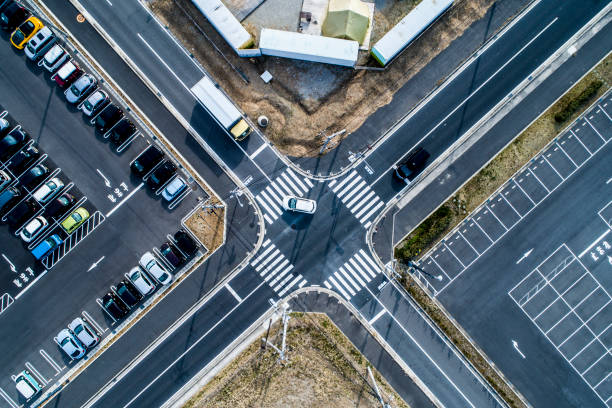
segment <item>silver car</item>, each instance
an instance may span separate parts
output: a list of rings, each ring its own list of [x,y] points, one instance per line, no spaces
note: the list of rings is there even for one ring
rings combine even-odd
[[[86,348],[92,348],[99,342],[100,338],[90,325],[85,321],[79,317],[76,317],[68,326],[69,330],[71,331]]]
[[[41,65],[49,72],[53,73],[67,61],[70,59],[70,55],[58,44],[55,44],[50,50],[46,52],[43,58],[38,64]]]
[[[109,102],[109,98],[107,94],[100,90],[98,90],[93,93],[81,104],[80,108],[86,116],[90,117],[99,111]]]
[[[288,211],[301,212],[309,214],[313,214],[316,210],[316,202],[313,200],[302,198],[295,196],[285,196],[283,200],[283,208]]]
[[[83,74],[82,76],[72,83],[72,84],[65,92],[66,100],[70,103],[74,104],[78,103],[86,97],[90,92],[94,90],[97,85],[97,80],[91,75],[87,74]]]
[[[150,275],[156,280],[163,285],[167,285],[171,282],[173,278],[172,274],[167,271],[157,260],[152,254],[151,252],[146,252],[141,258],[139,262],[141,267]]]
[[[61,191],[64,186],[64,184],[59,178],[55,177],[46,182],[46,183],[33,193],[32,197],[39,203],[44,204],[50,201]]]
[[[137,267],[132,268],[126,276],[133,284],[142,295],[145,296],[151,293],[155,290],[155,285],[151,281],[149,277],[142,271],[140,267],[136,266]]]
[[[65,353],[73,360],[78,359],[84,356],[86,352],[86,350],[81,344],[79,340],[67,329],[62,329],[58,334],[55,340]]]

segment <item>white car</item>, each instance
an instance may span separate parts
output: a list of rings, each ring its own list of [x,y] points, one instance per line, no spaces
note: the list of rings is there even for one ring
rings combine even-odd
[[[58,44],[56,44],[48,51],[47,51],[40,63],[47,71],[53,73],[69,59],[70,59],[70,55]]]
[[[133,284],[142,295],[145,296],[151,293],[155,290],[155,285],[151,282],[149,277],[141,271],[140,267],[136,266],[130,270],[130,272],[126,276]]]
[[[167,271],[156,259],[151,252],[146,252],[141,258],[139,262],[140,266],[150,275],[156,280],[163,285],[167,285],[171,282],[173,278],[172,274]]]
[[[100,338],[95,331],[89,324],[79,317],[76,317],[68,326],[69,330],[76,335],[77,339],[87,348],[92,348],[99,342]]]
[[[177,176],[166,186],[162,193],[162,197],[169,202],[176,198],[180,193],[184,191],[187,185],[183,178],[179,176]]]
[[[42,216],[37,216],[22,228],[20,235],[21,239],[25,242],[28,243],[32,241],[42,233],[48,225],[47,220]]]
[[[313,214],[316,210],[316,201],[295,196],[285,196],[283,200],[283,208],[288,211],[301,212],[309,214]]]
[[[61,191],[64,186],[64,184],[59,178],[55,177],[46,182],[46,183],[33,193],[33,197],[38,203],[44,204],[50,201]]]
[[[88,74],[84,74],[71,84],[71,86],[66,89],[65,94],[66,100],[70,103],[74,104],[78,103],[90,92],[97,86],[97,80],[92,76]]]
[[[86,116],[90,117],[99,111],[102,107],[106,106],[106,104],[109,100],[108,95],[104,92],[100,90],[97,90],[88,97],[82,104],[80,108]]]
[[[84,356],[86,352],[86,350],[81,344],[79,340],[67,329],[62,329],[58,334],[55,340],[65,353],[73,360],[78,359]]]

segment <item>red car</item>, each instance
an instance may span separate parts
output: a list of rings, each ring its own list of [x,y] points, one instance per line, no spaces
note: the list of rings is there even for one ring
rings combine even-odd
[[[73,60],[71,60],[62,65],[62,66],[53,77],[53,78],[57,85],[61,88],[66,88],[74,82],[78,78],[82,75],[83,71],[79,67]]]

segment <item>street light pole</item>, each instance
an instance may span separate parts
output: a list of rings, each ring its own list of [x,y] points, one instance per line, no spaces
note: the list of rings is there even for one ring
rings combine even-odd
[[[435,276],[429,273],[422,268],[413,261],[411,260],[410,259],[408,263],[409,271],[413,269],[417,270],[423,274],[431,278],[440,281],[442,281],[444,276],[440,275]]]
[[[334,133],[326,137],[325,141],[324,141],[323,145],[320,150],[319,154],[323,154],[323,153],[326,149],[329,143],[334,137],[342,134],[346,132],[346,128],[342,130]]]

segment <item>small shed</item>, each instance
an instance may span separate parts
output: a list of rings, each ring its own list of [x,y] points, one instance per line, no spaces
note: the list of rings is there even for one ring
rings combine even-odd
[[[359,0],[330,0],[326,17],[322,26],[322,34],[327,37],[338,38],[356,41],[361,44],[364,40],[369,26],[369,19],[370,11],[368,5]]]

